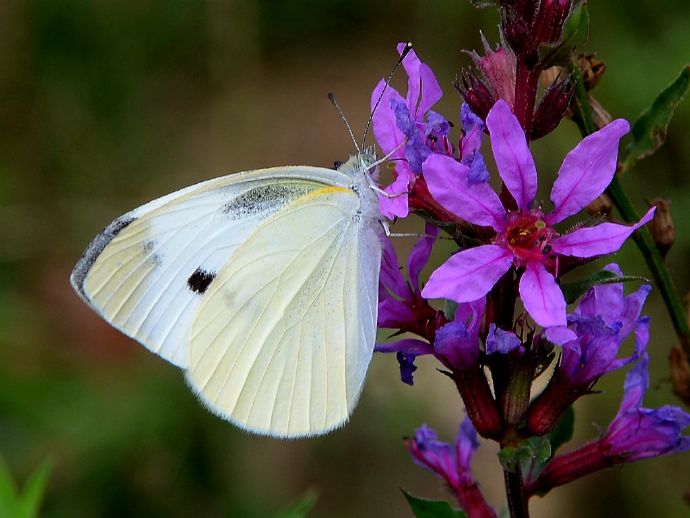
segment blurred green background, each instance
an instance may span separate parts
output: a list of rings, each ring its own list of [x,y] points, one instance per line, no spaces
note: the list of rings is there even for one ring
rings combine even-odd
[[[320,493],[313,516],[408,516],[399,486],[424,497],[445,498],[441,483],[412,464],[400,440],[425,421],[450,440],[462,415],[456,392],[431,361],[421,361],[413,389],[400,383],[394,357],[375,356],[361,402],[348,426],[323,438],[286,442],[250,436],[205,412],[186,387],[180,372],[107,326],[79,301],[68,284],[69,272],[91,237],[117,215],[157,196],[222,173],[283,164],[329,165],[352,152],[352,144],[325,94],[334,91],[358,133],[368,117],[370,91],[396,62],[395,42],[411,40],[424,61],[434,68],[446,95],[436,109],[457,122],[460,99],[449,86],[461,66],[470,64],[462,49],[480,48],[480,29],[495,43],[497,18],[493,10],[477,11],[464,0],[351,0],[260,0],[146,1],[12,0],[0,2],[0,391],[0,453],[20,483],[48,458],[54,463],[41,513],[51,517],[96,516],[271,516],[312,489]],[[690,7],[686,0],[591,1],[592,33],[589,45],[610,67],[596,94],[615,116],[634,118],[690,59]],[[683,493],[690,490],[690,456],[651,460],[593,476],[532,502],[533,516],[687,516]],[[667,146],[624,178],[639,209],[653,195],[671,196],[679,237],[668,259],[682,293],[690,287],[690,150],[690,103],[686,102],[675,116]],[[656,292],[647,308],[653,318],[651,406],[671,402],[666,356],[675,339]],[[601,381],[601,393],[579,402],[575,443],[594,438],[615,413],[621,393],[623,372]],[[575,126],[565,121],[553,136],[534,146],[544,185],[552,179],[565,152],[579,140]],[[502,506],[502,477],[491,445],[475,457],[476,474],[493,505]],[[629,244],[618,258],[628,273],[647,274],[635,248]],[[439,245],[435,265],[446,253]]]

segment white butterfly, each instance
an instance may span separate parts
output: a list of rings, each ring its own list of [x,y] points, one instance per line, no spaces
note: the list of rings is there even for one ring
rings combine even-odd
[[[211,411],[251,432],[282,437],[299,437],[324,433],[346,422],[362,390],[375,341],[381,249],[378,201],[369,171],[374,164],[373,152],[357,154],[337,170],[311,167],[281,167],[234,174],[203,182],[150,202],[118,218],[93,240],[71,274],[71,283],[80,296],[105,320],[161,357],[185,370],[188,383]]]

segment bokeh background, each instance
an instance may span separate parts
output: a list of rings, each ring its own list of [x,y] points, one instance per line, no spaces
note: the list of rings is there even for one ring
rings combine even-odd
[[[498,18],[493,10],[475,10],[465,0],[307,0],[299,2],[284,0],[120,0],[0,1],[0,453],[20,484],[48,458],[53,465],[41,514],[52,517],[98,516],[271,516],[309,491],[319,492],[313,516],[409,516],[398,487],[432,499],[446,496],[439,481],[412,464],[400,440],[425,422],[451,440],[463,413],[454,389],[431,361],[420,361],[414,388],[401,384],[394,357],[375,356],[362,399],[349,425],[323,438],[286,442],[250,436],[205,412],[185,386],[181,373],[98,320],[78,299],[67,282],[70,269],[94,234],[118,215],[157,196],[222,173],[283,164],[329,165],[352,152],[352,144],[325,94],[334,91],[358,134],[368,118],[370,91],[396,62],[395,42],[411,40],[424,61],[433,66],[446,93],[436,109],[457,122],[460,99],[450,86],[459,68],[471,62],[461,49],[480,48],[480,29],[495,43]],[[591,2],[592,34],[586,50],[596,51],[610,68],[595,94],[614,115],[633,119],[690,59],[690,8],[686,0],[612,0]],[[690,455],[643,461],[625,469],[596,474],[532,502],[533,516],[686,516],[690,511],[682,496],[690,487]],[[654,195],[670,196],[679,236],[668,260],[682,293],[690,288],[690,150],[690,101],[676,114],[666,147],[624,178],[639,209]],[[601,392],[578,403],[575,445],[595,437],[616,412],[624,377],[622,372],[601,380]],[[651,406],[676,401],[670,393],[666,357],[675,337],[656,292],[646,309],[653,317]],[[579,140],[575,126],[565,121],[553,136],[534,145],[543,184],[551,181],[565,152]],[[487,444],[474,461],[477,475],[493,505],[502,506],[503,488],[494,450]],[[629,274],[647,274],[632,244],[617,257]],[[449,249],[440,244],[433,262],[437,264]],[[410,219],[407,229],[421,229],[420,222]],[[402,72],[393,83],[403,85]]]

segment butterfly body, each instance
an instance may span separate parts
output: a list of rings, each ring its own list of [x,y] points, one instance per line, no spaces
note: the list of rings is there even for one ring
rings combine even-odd
[[[361,153],[336,170],[310,167],[283,167],[229,175],[192,186],[155,200],[118,218],[94,239],[72,272],[72,284],[81,297],[107,321],[160,356],[185,370],[189,385],[213,412],[253,432],[284,437],[308,436],[329,431],[346,421],[357,401],[372,354],[375,339],[381,247],[379,237],[381,217],[368,169],[374,157]]]

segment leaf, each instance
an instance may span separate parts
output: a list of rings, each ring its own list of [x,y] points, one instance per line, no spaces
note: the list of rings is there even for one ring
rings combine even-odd
[[[584,0],[574,6],[564,24],[562,34],[561,41],[554,46],[548,46],[540,48],[540,66],[546,68],[557,65],[566,65],[570,63],[572,54],[576,48],[584,44],[587,40],[589,35],[590,18],[586,0]]]
[[[35,518],[38,514],[52,462],[47,461],[32,473],[23,490],[20,492],[17,488],[13,478],[5,462],[0,457],[0,516],[10,516],[14,518]]]
[[[433,500],[425,499],[412,495],[401,488],[402,492],[409,504],[415,518],[466,518],[467,514],[460,510],[453,508],[446,500]]]
[[[52,468],[52,462],[46,461],[37,469],[33,472],[26,484],[22,493],[18,499],[18,507],[22,517],[31,518],[38,516],[38,512],[42,501],[49,474]]]
[[[638,276],[629,276],[625,275],[621,276],[609,271],[599,271],[580,281],[561,285],[561,289],[568,304],[574,303],[579,297],[583,295],[592,287],[596,285],[617,283],[622,282],[639,281],[649,283],[648,279]]]
[[[574,410],[572,406],[570,406],[563,415],[556,425],[548,435],[551,446],[552,456],[555,455],[558,448],[567,442],[572,438],[574,430],[575,416]]]
[[[16,504],[16,485],[7,465],[2,457],[0,457],[0,516],[12,516],[15,514]]]
[[[296,502],[276,514],[275,518],[303,518],[307,517],[309,512],[313,507],[315,505],[318,498],[318,493],[316,490],[310,489]]]
[[[649,108],[645,110],[633,125],[631,132],[633,140],[626,148],[622,166],[623,171],[630,169],[640,160],[652,154],[663,145],[666,139],[668,127],[676,109],[690,87],[690,65],[686,65],[676,79],[658,95]]]

